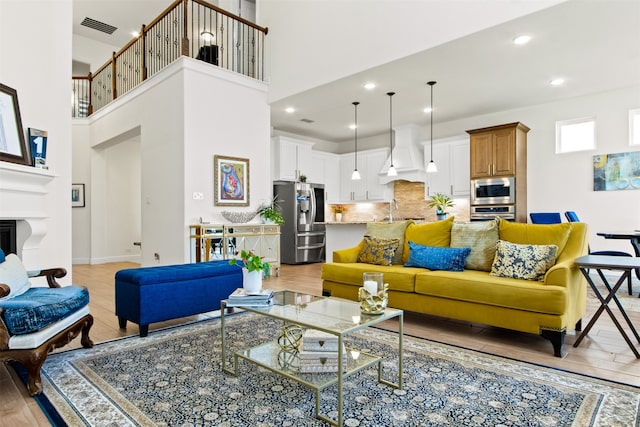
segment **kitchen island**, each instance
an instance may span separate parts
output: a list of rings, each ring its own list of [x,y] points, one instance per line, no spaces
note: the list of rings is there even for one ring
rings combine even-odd
[[[353,222],[326,222],[326,237],[325,256],[326,262],[332,262],[333,252],[335,250],[343,249],[356,246],[363,238],[366,230],[367,221],[355,221]]]

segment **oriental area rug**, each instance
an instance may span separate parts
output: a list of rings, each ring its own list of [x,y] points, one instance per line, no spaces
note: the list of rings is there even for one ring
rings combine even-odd
[[[314,417],[315,393],[304,386],[247,362],[240,361],[238,377],[221,372],[221,352],[220,319],[209,320],[154,332],[144,338],[135,336],[102,343],[91,349],[72,350],[50,355],[42,370],[44,393],[69,426],[322,426],[328,425]],[[634,387],[538,366],[422,339],[404,336],[404,388],[400,391],[377,382],[377,368],[373,366],[346,378],[344,389],[344,426],[638,426],[640,389]],[[238,348],[261,343],[278,332],[282,324],[247,312],[225,317],[229,340]],[[397,334],[372,327],[349,336],[348,344],[367,352],[385,356],[383,364],[384,376],[392,381],[397,373]],[[337,415],[337,392],[330,386],[321,393],[321,412],[333,417]]]

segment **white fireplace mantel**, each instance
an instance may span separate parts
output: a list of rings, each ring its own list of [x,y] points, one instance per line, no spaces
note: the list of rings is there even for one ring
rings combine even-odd
[[[23,261],[26,267],[36,269],[40,267],[40,245],[48,230],[46,221],[49,217],[47,206],[48,185],[58,176],[47,170],[0,161],[0,219],[17,220],[17,237],[18,255]]]

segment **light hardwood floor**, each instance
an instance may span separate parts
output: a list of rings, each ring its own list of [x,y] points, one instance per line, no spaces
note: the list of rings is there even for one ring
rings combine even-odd
[[[577,349],[572,346],[576,338],[572,331],[566,338],[563,358],[553,357],[551,343],[538,336],[407,312],[405,316],[405,333],[467,348],[556,368],[634,385],[640,387],[640,360],[636,359],[606,313],[602,315],[588,336]],[[90,336],[95,343],[138,333],[137,325],[129,324],[127,330],[120,330],[114,312],[114,274],[121,269],[138,267],[132,263],[111,263],[98,265],[73,265],[73,284],[88,286],[91,298],[90,307],[95,320]],[[12,370],[3,364],[0,368],[0,426],[32,426],[49,425],[48,421],[33,399],[29,397],[24,386]],[[269,279],[268,286],[275,289],[290,289],[321,295],[320,263],[296,266],[282,265],[280,276]],[[186,318],[150,325],[150,331],[196,319],[200,316]],[[597,307],[589,303],[583,325],[588,321]],[[640,325],[640,312],[629,312],[630,317],[635,325]],[[58,352],[80,347],[79,338]],[[634,285],[636,292],[640,285],[634,277]]]

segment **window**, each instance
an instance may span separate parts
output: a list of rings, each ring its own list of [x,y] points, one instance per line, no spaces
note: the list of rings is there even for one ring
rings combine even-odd
[[[556,153],[563,153],[588,150],[595,149],[595,117],[583,118],[556,122]]]
[[[640,146],[640,109],[636,109],[634,110],[630,110],[629,115],[629,130],[630,146]]]

